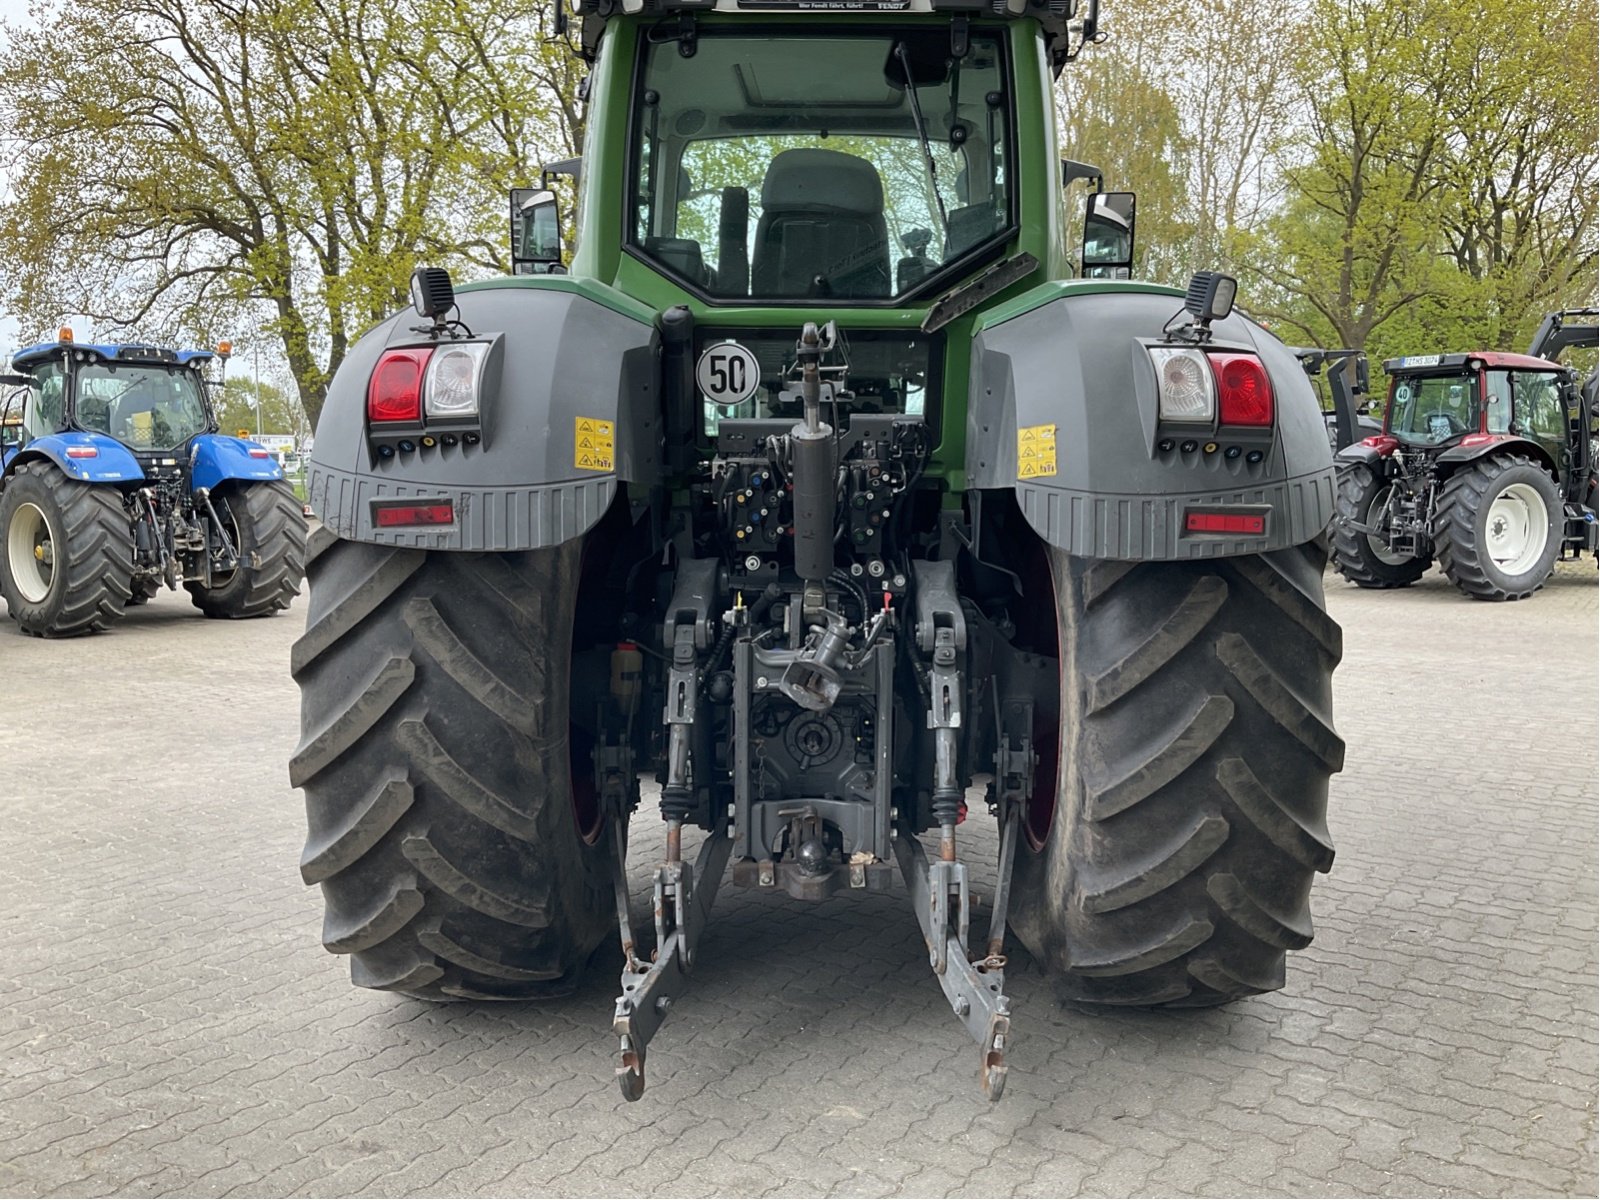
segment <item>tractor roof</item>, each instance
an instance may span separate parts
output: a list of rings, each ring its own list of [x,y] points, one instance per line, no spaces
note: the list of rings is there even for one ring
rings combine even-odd
[[[1469,362],[1479,362],[1489,367],[1505,368],[1546,372],[1558,369],[1550,360],[1516,353],[1492,351],[1479,351],[1459,354],[1409,356],[1384,361],[1383,370],[1390,374],[1411,374],[1433,372],[1463,367]]]
[[[102,358],[125,362],[155,363],[198,366],[216,356],[212,350],[177,350],[143,344],[101,344],[54,341],[30,346],[15,353],[11,362],[15,369],[25,370],[73,349],[89,351]]]

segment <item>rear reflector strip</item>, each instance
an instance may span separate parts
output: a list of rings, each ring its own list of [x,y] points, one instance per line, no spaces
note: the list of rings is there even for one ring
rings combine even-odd
[[[374,524],[379,527],[450,525],[454,523],[453,500],[424,504],[409,502],[401,504],[389,503],[373,503]]]
[[[1185,527],[1187,533],[1208,533],[1264,536],[1266,532],[1266,514],[1258,512],[1241,512],[1190,510],[1186,512]]]
[[[68,446],[65,451],[67,458],[78,459],[96,458],[99,454],[96,446]]]

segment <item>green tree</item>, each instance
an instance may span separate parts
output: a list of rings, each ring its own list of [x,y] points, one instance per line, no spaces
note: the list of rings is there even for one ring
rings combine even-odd
[[[0,122],[21,169],[0,209],[0,258],[16,266],[0,284],[0,300],[31,326],[46,328],[60,311],[83,312],[103,328],[208,342],[267,304],[307,415],[314,422],[328,383],[355,335],[403,302],[406,279],[419,259],[470,272],[506,269],[506,188],[536,176],[539,162],[568,152],[581,133],[564,46],[543,34],[543,10],[481,0],[68,0],[35,31],[14,32],[0,60]]]
[[[1246,255],[1262,301],[1255,310],[1280,324],[1287,337],[1365,349],[1376,356],[1441,349],[1521,348],[1543,311],[1591,297],[1595,264],[1595,18],[1576,0],[1541,5],[1529,0],[1313,0],[1293,72],[1300,95],[1300,118],[1284,137],[1286,204],[1248,240]]]
[[[1107,189],[1137,191],[1135,276],[1160,282],[1179,282],[1188,265],[1187,247],[1193,232],[1188,220],[1182,165],[1190,149],[1176,99],[1165,84],[1163,6],[1149,5],[1121,10],[1113,34],[1105,44],[1089,50],[1063,72],[1056,95],[1062,154],[1103,169]],[[1082,201],[1071,201],[1067,211],[1067,235],[1075,239],[1082,229]]]
[[[253,379],[226,379],[222,388],[213,390],[211,396],[220,430],[228,435],[245,429],[251,436],[258,431],[257,403],[260,407],[259,432],[271,434],[288,434],[302,440],[311,430],[297,399],[288,395],[280,388],[268,382],[257,384]]]

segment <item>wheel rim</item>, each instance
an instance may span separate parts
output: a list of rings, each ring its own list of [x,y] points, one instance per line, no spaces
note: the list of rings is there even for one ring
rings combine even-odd
[[[1410,556],[1392,550],[1384,538],[1369,533],[1366,537],[1367,545],[1376,559],[1388,566],[1400,566],[1410,561]],[[1374,522],[1374,515],[1380,517],[1387,511],[1388,501],[1395,487],[1391,484],[1382,487],[1375,493],[1367,511],[1365,523],[1370,527]]]
[[[54,536],[47,517],[41,508],[30,502],[22,502],[14,512],[7,533],[7,555],[10,574],[23,600],[35,604],[43,602],[48,595],[55,576]]]
[[[1504,488],[1489,506],[1485,527],[1485,547],[1488,555],[1498,569],[1510,577],[1527,573],[1540,561],[1549,540],[1549,522],[1544,500],[1535,488],[1525,483],[1513,483]]]

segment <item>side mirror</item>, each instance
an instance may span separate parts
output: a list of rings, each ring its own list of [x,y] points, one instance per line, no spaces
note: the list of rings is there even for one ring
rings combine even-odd
[[[514,274],[564,274],[558,202],[554,193],[546,189],[517,188],[511,190],[511,252]]]
[[[1130,278],[1134,254],[1135,194],[1130,192],[1098,192],[1088,196],[1081,261],[1081,275],[1085,278]]]

